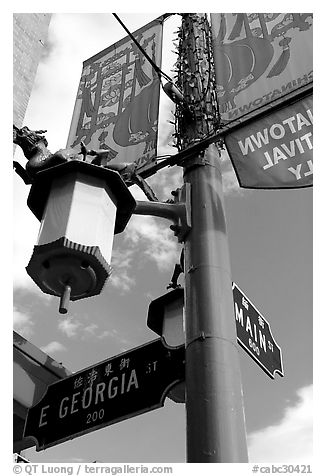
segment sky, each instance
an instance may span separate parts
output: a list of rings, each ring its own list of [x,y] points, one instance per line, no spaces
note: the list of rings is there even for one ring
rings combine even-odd
[[[275,339],[282,350],[285,376],[271,380],[239,346],[250,462],[308,464],[312,459],[312,317],[312,197],[312,188],[292,190],[247,190],[239,188],[230,160],[224,153],[222,165],[232,278],[269,322]],[[15,173],[13,179],[13,238],[14,330],[73,372],[157,338],[146,326],[147,311],[150,301],[165,293],[181,249],[165,220],[149,217],[133,216],[122,234],[115,236],[113,251],[113,274],[100,296],[70,303],[69,315],[58,314],[58,299],[42,293],[28,276],[25,270],[37,238],[39,223],[25,205],[29,189]],[[49,48],[39,67],[24,122],[30,129],[45,129],[50,151],[65,147],[83,61],[125,36],[124,31],[110,13],[58,13],[53,15],[49,31]],[[185,462],[185,406],[166,399],[164,407],[104,428],[40,452],[30,449],[23,453],[34,462]],[[168,200],[171,191],[182,185],[182,175],[179,166],[160,171],[148,180],[161,201]],[[176,153],[172,146],[171,127],[168,121],[173,105],[162,91],[161,95],[158,154]],[[176,15],[165,22],[162,70],[168,73],[176,58],[171,40],[181,18]],[[159,13],[119,13],[127,27],[132,31],[159,17]],[[137,200],[145,200],[141,191],[134,186],[130,189]],[[17,150],[14,159],[25,165],[24,156]]]

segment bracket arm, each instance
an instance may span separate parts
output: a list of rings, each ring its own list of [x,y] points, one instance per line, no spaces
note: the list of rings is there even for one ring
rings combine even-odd
[[[145,215],[149,215],[164,218],[172,221],[174,223],[170,227],[171,229],[178,238],[179,243],[183,241],[186,235],[191,228],[190,184],[186,183],[182,188],[172,193],[175,198],[175,203],[158,202],[148,201],[136,201],[136,206],[132,214]]]

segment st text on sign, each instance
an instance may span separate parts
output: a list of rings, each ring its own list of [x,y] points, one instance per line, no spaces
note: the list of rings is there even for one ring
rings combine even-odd
[[[213,49],[216,77],[216,85],[221,117],[224,122],[232,121],[248,115],[260,108],[279,99],[312,82],[313,78],[313,13],[211,13]]]
[[[313,182],[313,103],[312,94],[284,108],[277,110],[258,120],[253,121],[227,135],[225,139],[225,143],[241,187],[246,188],[278,189],[285,188],[298,188],[312,186]]]
[[[272,335],[269,324],[235,283],[232,284],[233,292],[235,316],[237,331],[237,338],[238,342],[243,348],[272,379],[276,373],[284,377],[281,350],[275,341]]]
[[[184,380],[185,368],[184,358],[185,354],[184,347],[169,349],[164,346],[160,338],[144,345],[99,363],[92,367],[87,368],[49,386],[41,401],[32,407],[28,411],[23,437],[31,437],[35,439],[37,451],[53,446],[57,444],[103,427],[162,406],[167,392],[178,382]]]

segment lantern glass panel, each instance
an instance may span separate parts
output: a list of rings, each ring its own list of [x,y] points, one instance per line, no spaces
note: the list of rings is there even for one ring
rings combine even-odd
[[[98,246],[106,262],[110,263],[111,259],[116,213],[116,201],[103,179],[89,176],[78,172],[60,178],[53,181],[47,204],[44,211],[37,243],[39,245],[50,243],[64,236],[71,241],[86,246]]]

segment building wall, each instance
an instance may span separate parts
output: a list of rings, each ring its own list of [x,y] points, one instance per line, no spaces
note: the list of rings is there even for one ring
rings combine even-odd
[[[48,31],[51,18],[51,13],[13,13],[13,53],[14,57],[13,74],[13,98],[14,102],[13,113],[13,122],[18,127],[22,127],[28,103],[30,97],[39,63],[46,50]]]

